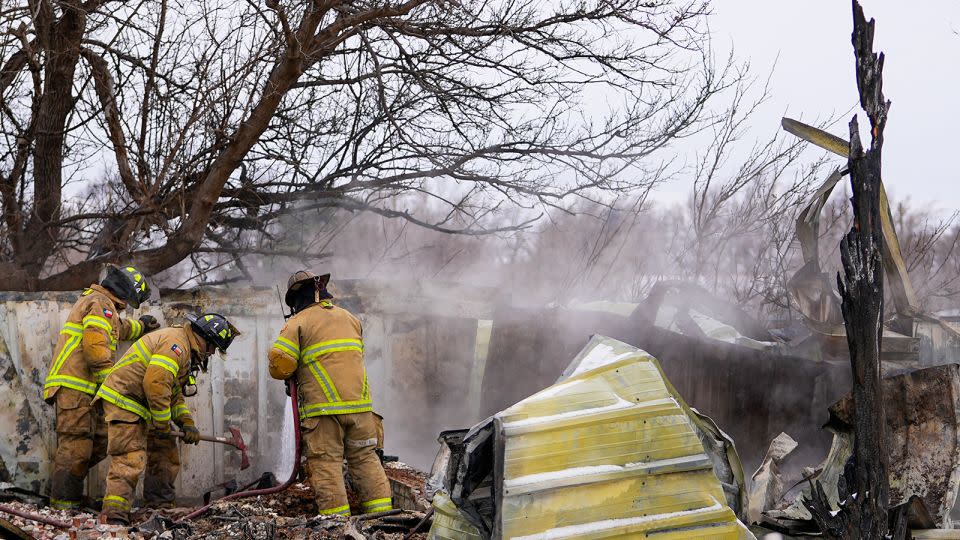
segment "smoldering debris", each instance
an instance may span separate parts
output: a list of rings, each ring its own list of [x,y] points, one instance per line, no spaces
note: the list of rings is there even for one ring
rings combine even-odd
[[[834,505],[838,499],[838,483],[853,448],[851,397],[830,396],[849,384],[844,378],[829,378],[831,393],[798,382],[812,380],[809,373],[849,373],[846,366],[819,365],[806,358],[790,358],[776,351],[759,351],[738,343],[716,344],[700,336],[693,338],[670,331],[638,340],[664,353],[672,366],[663,368],[661,377],[686,384],[682,371],[695,359],[695,348],[729,351],[728,356],[702,355],[720,375],[716,395],[736,400],[742,415],[723,414],[724,425],[736,430],[738,449],[757,445],[759,431],[748,431],[761,411],[771,420],[759,427],[767,430],[780,425],[803,428],[790,431],[798,440],[779,432],[750,481],[751,504],[741,512],[728,492],[727,505],[745,524],[759,525],[758,531],[776,530],[794,535],[819,535],[800,499],[811,480],[820,480]],[[557,386],[542,385],[539,390],[468,430],[451,430],[440,433],[441,446],[428,487],[437,515],[434,529],[468,531],[470,538],[498,538],[518,508],[535,508],[515,522],[528,526],[533,517],[555,510],[543,500],[514,502],[520,491],[533,489],[526,485],[510,487],[504,477],[512,469],[522,469],[530,483],[547,483],[550,495],[589,484],[590,474],[605,475],[621,473],[622,464],[605,462],[570,465],[577,475],[575,482],[565,472],[548,469],[557,464],[559,452],[547,447],[534,448],[532,435],[524,431],[524,443],[512,449],[503,426],[526,429],[545,414],[550,422],[570,420],[567,408],[552,409],[541,402],[561,394]],[[928,367],[890,362],[883,364],[891,467],[891,501],[909,505],[908,524],[916,530],[952,526],[948,514],[956,505],[960,473],[956,429],[960,373],[956,365]],[[619,415],[621,402],[596,398],[596,384],[583,385],[574,399],[565,400],[565,408],[591,404],[598,413]],[[535,361],[550,360],[562,353],[562,337],[550,342],[527,338],[539,344]],[[834,434],[828,457],[817,467],[800,469],[819,450],[819,439]],[[584,517],[589,497],[577,497],[576,517],[563,512],[564,524]],[[586,442],[596,437],[575,436],[578,461],[586,459]],[[700,376],[696,385],[678,384],[675,389],[689,388],[694,396],[702,396],[706,377]],[[812,435],[820,423],[814,420],[829,411],[831,420],[819,438]],[[749,484],[726,481],[714,462],[713,473],[724,485],[739,486],[741,497]],[[577,337],[558,332],[556,321],[547,320],[542,327],[572,341]],[[563,372],[559,384],[580,372],[577,360]],[[638,336],[628,317],[622,324],[621,336]],[[808,386],[815,400],[789,386]],[[559,430],[551,428],[551,444],[560,440]],[[532,401],[537,402],[536,411],[519,412]],[[554,362],[543,373],[561,371]],[[701,441],[704,451],[710,450],[709,438]],[[581,323],[566,312],[565,322]],[[502,418],[513,410],[519,420]],[[765,397],[766,401],[750,400],[754,395]],[[741,363],[751,369],[732,369]],[[712,373],[694,368],[693,374]],[[521,335],[512,344],[525,343]],[[508,455],[522,450],[520,457]],[[617,381],[626,376],[618,371]]]
[[[360,513],[357,497],[348,487],[348,494],[354,516],[318,516],[313,492],[309,485],[298,482],[283,492],[267,496],[217,503],[202,517],[187,521],[182,520],[194,508],[146,509],[133,512],[131,526],[117,526],[100,523],[95,511],[55,510],[45,506],[17,501],[7,505],[19,511],[70,524],[69,530],[15,516],[0,516],[8,518],[9,529],[0,518],[0,538],[15,538],[23,537],[50,540],[89,540],[103,538],[120,538],[134,540],[183,540],[197,538],[224,540],[237,538],[249,540],[298,540],[307,539],[400,540],[406,538],[424,540],[430,524],[427,514],[427,503],[424,498],[426,474],[396,461],[384,465],[393,490],[396,510],[364,515]]]
[[[886,426],[885,434],[890,456],[890,501],[892,506],[910,505],[907,517],[910,527],[917,529],[948,528],[952,526],[951,512],[956,506],[960,489],[960,438],[958,434],[958,419],[960,415],[960,366],[953,364],[920,369],[887,376],[882,380]],[[834,437],[831,448],[814,473],[806,475],[776,501],[764,499],[759,508],[751,506],[752,513],[761,513],[759,524],[791,534],[815,534],[818,529],[805,503],[811,500],[811,485],[816,482],[821,486],[830,505],[836,510],[844,499],[843,486],[851,484],[847,477],[854,443],[852,395],[848,395],[830,407],[830,419],[825,427]],[[779,452],[774,461],[788,453]]]

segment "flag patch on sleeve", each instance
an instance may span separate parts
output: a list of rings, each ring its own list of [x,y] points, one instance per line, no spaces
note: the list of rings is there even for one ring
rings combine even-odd
[[[176,344],[173,344],[171,348],[171,349],[177,356],[181,356],[183,352],[183,348]]]
[[[104,308],[103,310],[104,316],[108,318],[112,318],[113,314],[113,311],[108,308]]]

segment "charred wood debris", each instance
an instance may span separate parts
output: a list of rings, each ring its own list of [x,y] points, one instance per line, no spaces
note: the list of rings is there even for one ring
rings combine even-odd
[[[387,462],[385,469],[394,489],[404,491],[405,506],[414,506],[418,509],[398,508],[390,511],[371,514],[360,514],[358,502],[348,488],[348,495],[354,508],[354,516],[318,516],[312,489],[306,483],[298,483],[277,494],[216,503],[205,516],[189,520],[182,520],[194,507],[162,509],[141,509],[134,514],[131,526],[110,525],[99,522],[96,509],[81,511],[57,510],[47,506],[39,496],[14,489],[0,490],[0,503],[11,509],[70,524],[69,529],[0,513],[0,539],[88,540],[103,538],[181,540],[191,538],[265,540],[283,539],[424,540],[430,525],[430,511],[424,498],[426,475],[402,463]],[[261,488],[277,483],[272,474],[266,473],[258,480]],[[227,494],[237,490],[237,485],[217,486]]]

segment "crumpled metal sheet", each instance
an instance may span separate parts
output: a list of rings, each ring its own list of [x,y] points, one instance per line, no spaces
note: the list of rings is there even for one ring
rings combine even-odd
[[[920,313],[913,289],[901,251],[888,198],[883,183],[880,183],[880,205],[881,229],[883,237],[882,256],[887,278],[887,284],[898,313],[911,316]],[[799,137],[847,159],[849,151],[849,143],[841,138],[804,123],[784,117],[781,123],[785,130]],[[817,203],[821,207],[841,176],[839,170],[832,174],[816,194],[812,203],[801,216],[802,220]],[[808,261],[808,248],[804,248],[804,259]],[[798,235],[802,243],[805,237]],[[819,207],[815,212],[819,215]],[[800,226],[798,221],[798,234]]]
[[[504,538],[587,538],[600,534],[611,537],[628,537],[644,534],[668,534],[682,530],[687,534],[736,539],[753,537],[732,511],[699,435],[696,416],[666,380],[656,360],[643,351],[613,339],[595,336],[566,370],[558,383],[493,416],[496,427],[500,498],[495,530]]]
[[[783,460],[797,448],[798,443],[786,433],[781,433],[771,443],[767,453],[761,465],[751,478],[748,496],[748,523],[756,523],[760,521],[762,512],[765,508],[771,508],[779,501],[783,494],[784,487],[780,468]]]
[[[819,263],[819,224],[821,212],[836,185],[842,177],[840,169],[836,169],[824,182],[799,214],[796,223],[796,236],[800,244],[804,265],[792,276],[787,285],[788,292],[798,310],[805,318],[809,326],[821,333],[834,334],[843,332],[843,321],[840,309],[840,299],[835,289],[835,282],[830,275],[823,272]]]
[[[883,379],[883,386],[887,431],[887,446],[890,456],[890,499],[893,506],[905,502],[914,494],[920,498],[940,527],[949,523],[949,514],[956,502],[960,485],[960,365],[950,364],[917,370]],[[831,417],[830,426],[837,431],[851,432],[853,428],[853,401],[850,395],[830,408]]]
[[[433,523],[428,535],[428,540],[482,540],[484,536],[480,529],[468,521],[449,497],[445,491],[438,491],[433,498],[433,506],[434,510]]]
[[[642,319],[647,319],[655,326],[683,335],[733,344],[757,350],[770,350],[778,346],[770,332],[740,308],[712,294],[701,286],[691,283],[679,281],[664,281],[656,284],[644,302],[639,304],[633,315]]]
[[[463,439],[463,458],[451,453],[450,463],[460,462],[446,486],[463,519],[490,537],[505,538],[624,538],[652,534],[710,538],[748,539],[754,537],[738,519],[733,508],[743,508],[743,473],[731,441],[709,419],[689,408],[664,376],[658,362],[646,352],[610,338],[595,336],[564,372],[559,381],[472,428]]]
[[[921,369],[885,377],[883,383],[886,423],[887,448],[890,454],[890,504],[896,506],[905,503],[913,496],[918,496],[937,527],[951,526],[949,514],[956,503],[960,484],[960,366],[951,364]],[[833,507],[837,507],[839,478],[853,450],[853,400],[849,395],[830,407],[831,418],[826,427],[834,433],[834,442],[828,455],[811,479],[820,481]],[[810,515],[799,499],[810,495],[807,482],[800,494],[783,508],[764,511],[765,522],[797,532],[811,530]]]

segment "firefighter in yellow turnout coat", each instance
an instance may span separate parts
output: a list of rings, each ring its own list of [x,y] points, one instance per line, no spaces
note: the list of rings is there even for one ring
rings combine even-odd
[[[176,442],[170,438],[171,420],[183,428],[185,442],[195,444],[199,441],[199,435],[184,401],[184,394],[189,393],[194,375],[201,370],[205,372],[209,358],[216,350],[225,351],[238,332],[222,315],[206,314],[199,317],[188,315],[189,325],[172,327],[157,331],[136,342],[127,353],[110,371],[97,393],[96,400],[102,402],[108,427],[108,453],[111,459],[102,511],[110,522],[127,523],[139,476],[147,470],[144,493],[148,503],[173,502],[175,481],[180,465]]]
[[[72,308],[59,336],[44,387],[44,399],[56,407],[57,446],[51,482],[50,501],[52,506],[59,508],[77,508],[80,504],[88,471],[106,456],[106,428],[101,407],[92,403],[99,385],[113,364],[118,341],[136,340],[146,331],[154,330],[159,326],[155,318],[146,315],[135,321],[121,317],[120,313],[128,304],[136,308],[149,297],[149,288],[142,274],[133,267],[120,268],[109,266],[100,284],[94,284],[85,290]]]
[[[343,474],[343,462],[346,457],[351,482],[358,492],[362,511],[368,513],[392,509],[391,490],[381,463],[375,451],[378,440],[377,422],[373,412],[363,359],[362,329],[359,320],[346,310],[334,305],[326,288],[330,275],[319,276],[301,270],[290,277],[285,301],[294,312],[268,354],[270,375],[274,378],[284,380],[292,376],[297,378],[300,397],[300,419],[309,481],[315,493],[320,515],[350,515]]]

